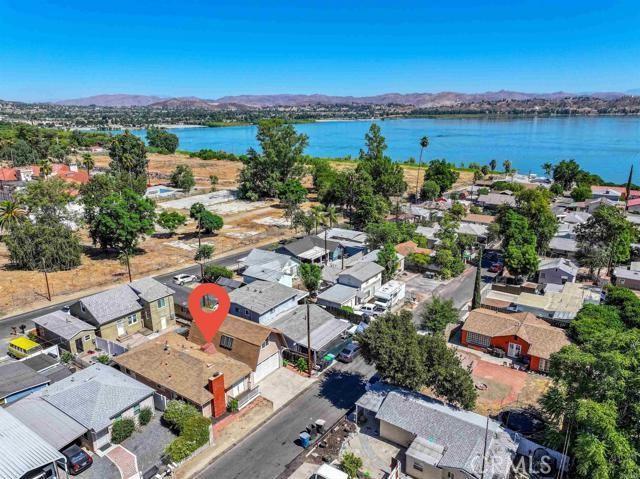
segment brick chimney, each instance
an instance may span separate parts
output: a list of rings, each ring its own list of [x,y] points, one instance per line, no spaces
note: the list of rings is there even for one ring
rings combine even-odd
[[[212,417],[216,418],[221,416],[226,410],[226,400],[224,382],[224,374],[217,372],[208,380],[209,390],[213,396],[211,403],[212,409]]]

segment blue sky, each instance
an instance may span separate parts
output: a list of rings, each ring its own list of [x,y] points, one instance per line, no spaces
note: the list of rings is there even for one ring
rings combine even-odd
[[[439,2],[424,0],[292,0],[124,1],[62,1],[0,0],[0,99],[51,100],[107,93],[130,93],[213,98],[229,94],[312,93],[366,95],[388,92],[483,91],[505,89],[535,92],[563,91],[623,91],[640,87],[640,7],[637,0],[621,1],[528,0]]]

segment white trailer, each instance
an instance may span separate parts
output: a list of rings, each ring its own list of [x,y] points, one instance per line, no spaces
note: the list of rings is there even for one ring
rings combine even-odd
[[[383,308],[387,311],[389,311],[395,306],[405,299],[405,283],[393,280],[382,285],[375,293],[375,304]]]

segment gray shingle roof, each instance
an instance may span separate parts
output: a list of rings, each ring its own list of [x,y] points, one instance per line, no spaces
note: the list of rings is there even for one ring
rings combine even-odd
[[[129,286],[138,296],[148,303],[156,301],[161,298],[169,296],[173,294],[174,290],[168,287],[162,283],[150,277],[146,277],[137,280],[130,283]]]
[[[260,280],[256,280],[250,284],[235,290],[229,293],[231,303],[244,307],[258,314],[262,314],[291,299],[299,296],[302,292],[296,289],[288,287],[279,283]]]
[[[324,237],[321,238],[317,236],[307,236],[291,243],[283,245],[283,249],[288,251],[295,256],[299,256],[315,247],[325,248],[325,244]],[[326,243],[326,247],[328,251],[332,251],[336,249],[341,245],[337,242],[328,239]]]
[[[352,325],[346,320],[338,319],[319,306],[312,304],[310,310],[311,348],[314,350],[320,350],[340,335]],[[280,330],[286,336],[296,343],[306,346],[307,340],[306,305],[299,305],[293,310],[284,315],[270,325],[272,328]]]
[[[339,276],[350,276],[360,281],[364,282],[377,275],[384,271],[383,267],[374,262],[361,262],[343,271]]]
[[[101,325],[122,317],[132,314],[143,309],[139,301],[138,295],[127,285],[123,285],[112,289],[83,298],[79,301],[97,322]]]
[[[93,365],[49,386],[38,393],[43,399],[63,412],[88,429],[99,431],[110,425],[114,417],[153,394],[153,389],[120,372],[113,368],[103,365]]]
[[[538,271],[546,270],[551,269],[558,269],[562,271],[570,274],[575,277],[577,275],[579,268],[573,261],[563,258],[550,258],[541,260],[539,264]]]
[[[483,456],[486,436],[489,455],[492,461],[502,455],[501,460],[511,458],[518,448],[496,422],[478,414],[452,407],[418,393],[398,390],[389,393],[376,414],[377,418],[434,443],[444,447],[442,458],[438,462],[439,468],[454,468],[464,470],[476,477],[480,477],[481,461],[477,460]],[[503,477],[490,469],[494,473],[489,477]]]
[[[346,302],[355,297],[358,291],[357,289],[352,287],[339,284],[335,284],[329,288],[318,295],[317,299],[339,304],[342,304]]]
[[[0,479],[13,479],[20,478],[30,471],[64,458],[58,451],[6,410],[0,407],[0,459]]]
[[[568,252],[577,252],[578,248],[577,241],[573,239],[561,237],[553,237],[549,244],[549,248],[553,250],[563,251]]]
[[[19,401],[12,403],[8,408],[9,412],[34,431],[43,439],[55,448],[59,450],[75,440],[86,432],[87,428],[83,426],[52,405],[43,400],[42,398],[30,396]]]
[[[95,329],[93,326],[70,314],[65,313],[61,311],[55,311],[40,317],[33,320],[35,324],[41,326],[47,330],[64,339],[69,340],[82,331],[91,331]]]
[[[253,249],[248,256],[242,259],[240,263],[245,266],[251,266],[271,264],[278,265],[278,269],[282,268],[290,262],[294,260],[289,256],[272,251],[270,251],[259,249]]]
[[[253,265],[248,267],[247,267],[243,274],[246,277],[258,279],[268,281],[278,282],[285,274],[281,270],[273,268],[268,265]],[[276,266],[275,264],[272,266]]]
[[[35,371],[27,365],[22,362],[17,361],[13,361],[0,366],[0,399],[25,390],[41,385],[45,385],[49,383],[49,379],[45,376]]]
[[[480,203],[484,204],[497,206],[505,204],[512,206],[515,206],[516,202],[515,198],[512,196],[507,194],[493,193],[489,193],[484,195],[480,195],[477,200]]]

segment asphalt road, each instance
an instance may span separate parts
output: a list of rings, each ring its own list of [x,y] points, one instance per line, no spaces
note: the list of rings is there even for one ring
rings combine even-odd
[[[6,355],[6,352],[9,341],[13,338],[13,327],[20,333],[20,326],[24,325],[28,330],[34,327],[33,319],[60,309],[64,306],[69,305],[77,301],[75,300],[53,304],[49,306],[24,313],[8,317],[0,320],[0,358]],[[193,266],[191,267],[183,268],[167,274],[155,276],[154,278],[170,287],[175,288],[172,277],[177,274],[185,274],[200,275],[200,266]],[[230,267],[235,266],[241,258],[247,255],[248,251],[241,252],[215,259],[211,262],[221,266]],[[276,243],[262,247],[267,248],[276,244]]]
[[[374,367],[366,364],[360,355],[352,363],[345,365],[341,363],[325,374],[324,378],[317,382],[274,415],[269,421],[215,461],[196,477],[203,479],[273,479],[283,472],[288,464],[296,458],[303,450],[295,441],[307,425],[318,419],[324,419],[328,426],[333,424],[350,409],[365,391],[364,386],[369,377],[375,372]]]

